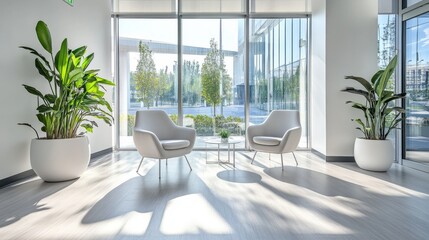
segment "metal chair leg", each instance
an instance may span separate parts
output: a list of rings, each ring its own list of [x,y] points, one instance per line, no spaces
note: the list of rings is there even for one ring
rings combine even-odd
[[[166,167],[168,164],[168,159],[166,157],[165,161],[166,159]]]
[[[298,165],[298,163],[295,155],[293,151],[292,153],[293,154],[296,164],[297,167]]]
[[[185,154],[184,156],[191,171],[192,171],[192,168]]]
[[[161,159],[159,159],[159,179],[161,179]]]
[[[282,172],[284,169],[283,158],[283,154],[281,154],[281,158]]]
[[[137,170],[135,171],[138,172],[142,164],[144,157],[142,157],[139,165]]]
[[[252,164],[253,164],[255,157],[256,157],[257,151],[255,151],[255,153],[252,159],[251,165]]]

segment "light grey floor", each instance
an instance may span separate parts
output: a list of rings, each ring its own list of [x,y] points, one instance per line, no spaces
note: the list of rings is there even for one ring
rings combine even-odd
[[[285,154],[285,171],[281,171],[279,156],[272,155],[270,161],[267,154],[258,154],[254,165],[249,164],[253,153],[245,152],[237,154],[237,169],[229,165],[206,164],[206,152],[194,152],[188,157],[194,170],[190,172],[184,159],[169,159],[167,167],[162,160],[162,180],[158,180],[158,161],[153,159],[145,160],[139,175],[134,172],[141,158],[136,151],[114,153],[101,158],[90,167],[79,180],[60,183],[45,183],[37,178],[0,190],[0,239],[429,239],[429,174],[396,165],[386,173],[374,173],[361,170],[352,163],[325,163],[310,153],[300,152],[296,153],[299,163],[297,168],[291,155]],[[216,151],[208,154],[209,162],[216,160]]]

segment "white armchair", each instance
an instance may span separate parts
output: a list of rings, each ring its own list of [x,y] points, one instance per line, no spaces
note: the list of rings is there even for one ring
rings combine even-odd
[[[301,135],[301,128],[299,116],[299,112],[292,110],[273,110],[262,124],[249,126],[246,134],[247,140],[251,148],[255,150],[255,153],[252,160],[252,165],[258,151],[277,154],[281,154],[282,171],[283,169],[283,153],[287,153],[291,152],[293,155],[297,166],[298,164],[294,152],[297,148]]]
[[[166,165],[168,157],[169,158],[184,156],[191,171],[192,169],[186,156],[186,154],[191,152],[195,142],[196,137],[196,133],[194,129],[176,126],[163,110],[143,110],[141,111],[137,111],[133,137],[134,142],[138,151],[142,157],[139,165],[137,171],[138,172],[145,157],[159,159],[159,180],[161,177],[161,159],[166,159]]]

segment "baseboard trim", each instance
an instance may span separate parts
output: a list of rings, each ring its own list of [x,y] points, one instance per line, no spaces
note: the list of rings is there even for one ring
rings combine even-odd
[[[355,160],[353,156],[327,156],[314,149],[311,149],[311,152],[321,158],[327,162],[355,162]]]
[[[103,156],[109,154],[113,152],[113,148],[109,148],[102,150],[91,154],[90,161],[92,161],[101,156]]]
[[[31,169],[26,171],[0,180],[0,189],[17,182],[25,180],[36,176],[36,173]],[[93,162],[97,158],[113,152],[113,148],[108,148],[91,154],[90,158],[90,162]]]
[[[36,176],[36,173],[31,169],[26,171],[0,180],[0,189],[4,187],[14,183],[20,181]]]

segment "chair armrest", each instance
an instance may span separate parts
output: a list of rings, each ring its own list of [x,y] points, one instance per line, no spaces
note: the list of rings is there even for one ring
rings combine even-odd
[[[282,152],[285,153],[295,151],[300,141],[302,128],[300,126],[289,129],[288,131],[285,132],[285,133],[280,144],[281,149],[283,149]]]
[[[264,135],[264,128],[265,128],[264,124],[259,124],[257,125],[248,126],[247,128],[246,135],[248,142],[253,143],[253,137],[255,136],[259,136]]]
[[[196,133],[195,129],[187,127],[175,126],[175,130],[174,128],[175,134],[174,139],[186,140],[190,141],[190,147],[193,147],[196,139]]]
[[[133,134],[133,139],[136,147],[138,151],[142,156],[143,157],[157,158],[161,158],[164,154],[164,150],[157,136],[153,133],[149,131],[135,128]]]

